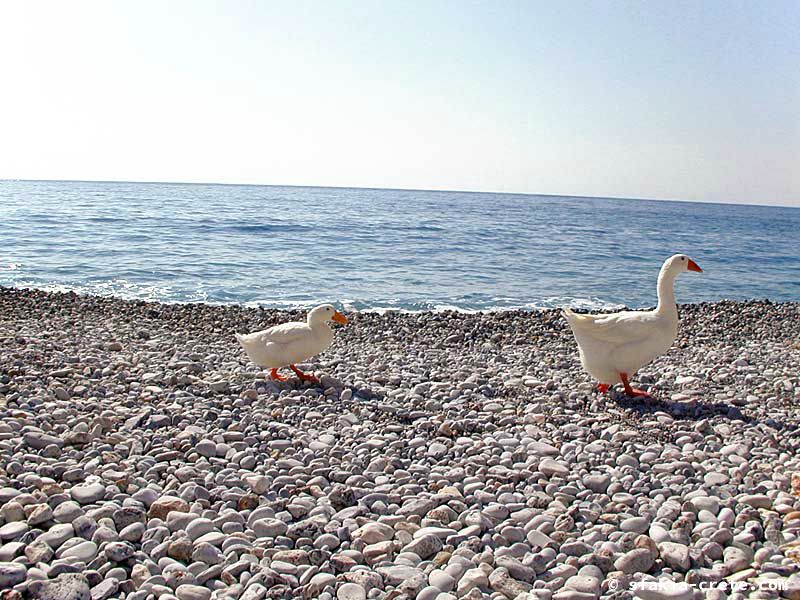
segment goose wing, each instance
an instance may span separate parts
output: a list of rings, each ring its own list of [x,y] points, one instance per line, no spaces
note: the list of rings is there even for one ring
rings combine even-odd
[[[299,339],[309,334],[310,330],[307,324],[302,322],[290,322],[271,327],[258,333],[260,338],[264,343],[271,342],[285,344]]]
[[[651,313],[646,312],[628,311],[610,314],[588,315],[574,313],[567,308],[564,312],[573,330],[601,341],[617,344],[637,342],[659,333],[659,325],[657,317]]]
[[[252,348],[260,345],[275,344],[287,344],[301,339],[310,334],[310,330],[307,324],[302,322],[290,322],[271,327],[264,330],[242,335],[237,333],[236,338],[243,346]]]

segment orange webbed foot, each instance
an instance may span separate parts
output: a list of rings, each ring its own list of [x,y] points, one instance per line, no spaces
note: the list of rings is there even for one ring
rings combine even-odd
[[[303,381],[314,383],[319,383],[319,379],[313,375],[310,375],[303,372],[294,365],[290,365],[290,367],[302,382]]]
[[[599,383],[597,385],[597,389],[599,393],[604,394],[609,390],[611,386],[609,384]]]
[[[273,368],[270,373],[271,378],[275,380],[280,381],[282,382],[287,380],[288,378],[289,377],[279,375],[277,368]]]
[[[625,392],[628,396],[633,397],[642,397],[651,398],[652,396],[646,391],[639,389],[631,387],[626,373],[620,373],[620,378],[623,384]]]

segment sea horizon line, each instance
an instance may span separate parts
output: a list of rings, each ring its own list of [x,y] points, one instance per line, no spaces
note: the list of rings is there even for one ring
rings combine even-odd
[[[792,209],[799,209],[800,205],[725,201],[713,200],[637,197],[572,194],[539,193],[523,192],[456,189],[439,189],[360,186],[326,185],[247,183],[237,183],[206,181],[108,180],[102,179],[37,179],[15,178],[0,178],[0,182],[55,183],[137,184],[142,185],[177,185],[249,187],[352,190],[408,192],[477,194],[552,198],[566,198],[582,200],[609,200],[659,202],[712,205],[762,207]]]

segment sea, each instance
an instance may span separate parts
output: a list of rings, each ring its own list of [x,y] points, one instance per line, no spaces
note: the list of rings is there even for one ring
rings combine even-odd
[[[347,310],[450,310],[473,311],[567,307],[591,309],[653,306],[656,302],[656,279],[663,260],[675,253],[689,254],[704,271],[678,277],[675,293],[680,304],[743,298],[800,302],[800,208],[541,195],[375,189],[199,184],[0,180],[0,285],[181,303],[196,302],[300,309],[327,301]]]

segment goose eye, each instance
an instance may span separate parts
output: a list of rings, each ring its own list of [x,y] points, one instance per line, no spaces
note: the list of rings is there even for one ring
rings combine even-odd
[[[681,257],[681,260],[684,261],[685,261],[685,257]]]

